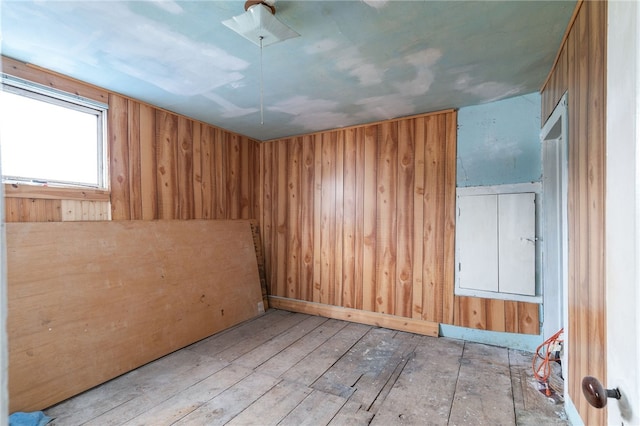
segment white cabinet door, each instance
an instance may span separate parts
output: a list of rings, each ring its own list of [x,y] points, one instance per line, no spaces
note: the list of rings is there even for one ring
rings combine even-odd
[[[535,296],[535,193],[519,193],[517,194],[499,194],[498,199],[498,216],[499,288],[500,292]]]
[[[458,220],[456,226],[456,240],[458,256],[457,269],[457,279],[459,294],[510,299],[509,294],[529,296],[536,296],[535,273],[535,193],[501,193],[458,196]]]
[[[459,252],[460,260],[458,264],[458,271],[460,282],[460,287],[470,289],[498,292],[498,243],[497,212],[498,204],[496,195],[461,196],[458,201],[459,214],[457,228],[459,235]]]

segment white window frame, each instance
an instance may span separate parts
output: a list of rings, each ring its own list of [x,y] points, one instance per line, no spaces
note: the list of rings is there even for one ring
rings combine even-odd
[[[107,115],[108,105],[97,101],[56,89],[7,74],[2,73],[2,91],[8,92],[40,101],[68,108],[77,111],[95,115],[97,119],[97,180],[97,184],[84,183],[71,181],[43,179],[36,176],[30,177],[24,176],[2,176],[3,183],[12,183],[75,188],[92,188],[104,190],[109,190],[108,162]]]

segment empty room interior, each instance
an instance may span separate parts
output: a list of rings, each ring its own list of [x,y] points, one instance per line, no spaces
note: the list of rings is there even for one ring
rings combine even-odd
[[[1,184],[0,424],[69,425],[234,425],[640,424],[640,239],[638,143],[640,111],[640,8],[635,1],[273,1],[50,1],[2,1]]]

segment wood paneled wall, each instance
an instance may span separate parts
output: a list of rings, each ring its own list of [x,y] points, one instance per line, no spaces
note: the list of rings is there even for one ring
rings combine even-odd
[[[257,187],[259,152],[257,142],[251,139],[116,95],[110,94],[109,101],[110,166],[112,215],[114,220],[139,219],[147,220],[160,219],[251,219],[257,216],[258,199],[254,195]]]
[[[587,404],[580,387],[582,378],[587,375],[593,375],[606,384],[606,339],[605,268],[605,175],[606,135],[605,131],[606,115],[606,40],[607,2],[586,1],[578,5],[575,17],[551,74],[542,90],[542,113],[543,121],[548,118],[564,92],[568,90],[568,153],[569,181],[568,185],[569,257],[569,281],[568,368],[568,391],[585,424],[606,424],[606,410],[598,410]]]
[[[110,194],[105,202],[103,194],[66,198],[63,193],[42,200],[27,192],[6,200],[7,221],[103,220],[108,203],[112,220],[195,219],[260,219],[271,295],[482,329],[533,334],[539,334],[538,304],[453,296],[453,258],[454,230],[456,113],[451,111],[273,141],[262,144],[248,138],[3,57],[4,71],[94,99],[109,103]]]
[[[262,227],[270,295],[428,321],[499,331],[539,334],[538,305],[465,297],[454,297],[455,182],[457,115],[454,110],[273,141],[261,145],[262,171]]]
[[[258,206],[259,152],[257,141],[112,93],[36,67],[3,57],[3,72],[103,102],[108,104],[108,130],[110,185],[110,195],[86,193],[76,190],[64,190],[52,188],[7,188],[6,211],[7,221],[108,220],[110,216],[113,220],[196,219],[252,219],[257,217]],[[111,213],[104,214],[110,203]]]

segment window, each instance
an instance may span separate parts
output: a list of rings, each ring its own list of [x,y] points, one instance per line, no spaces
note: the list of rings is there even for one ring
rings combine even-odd
[[[107,188],[106,146],[105,137],[107,105],[3,74],[0,113],[2,120],[2,127],[0,131],[3,181],[44,185]]]

